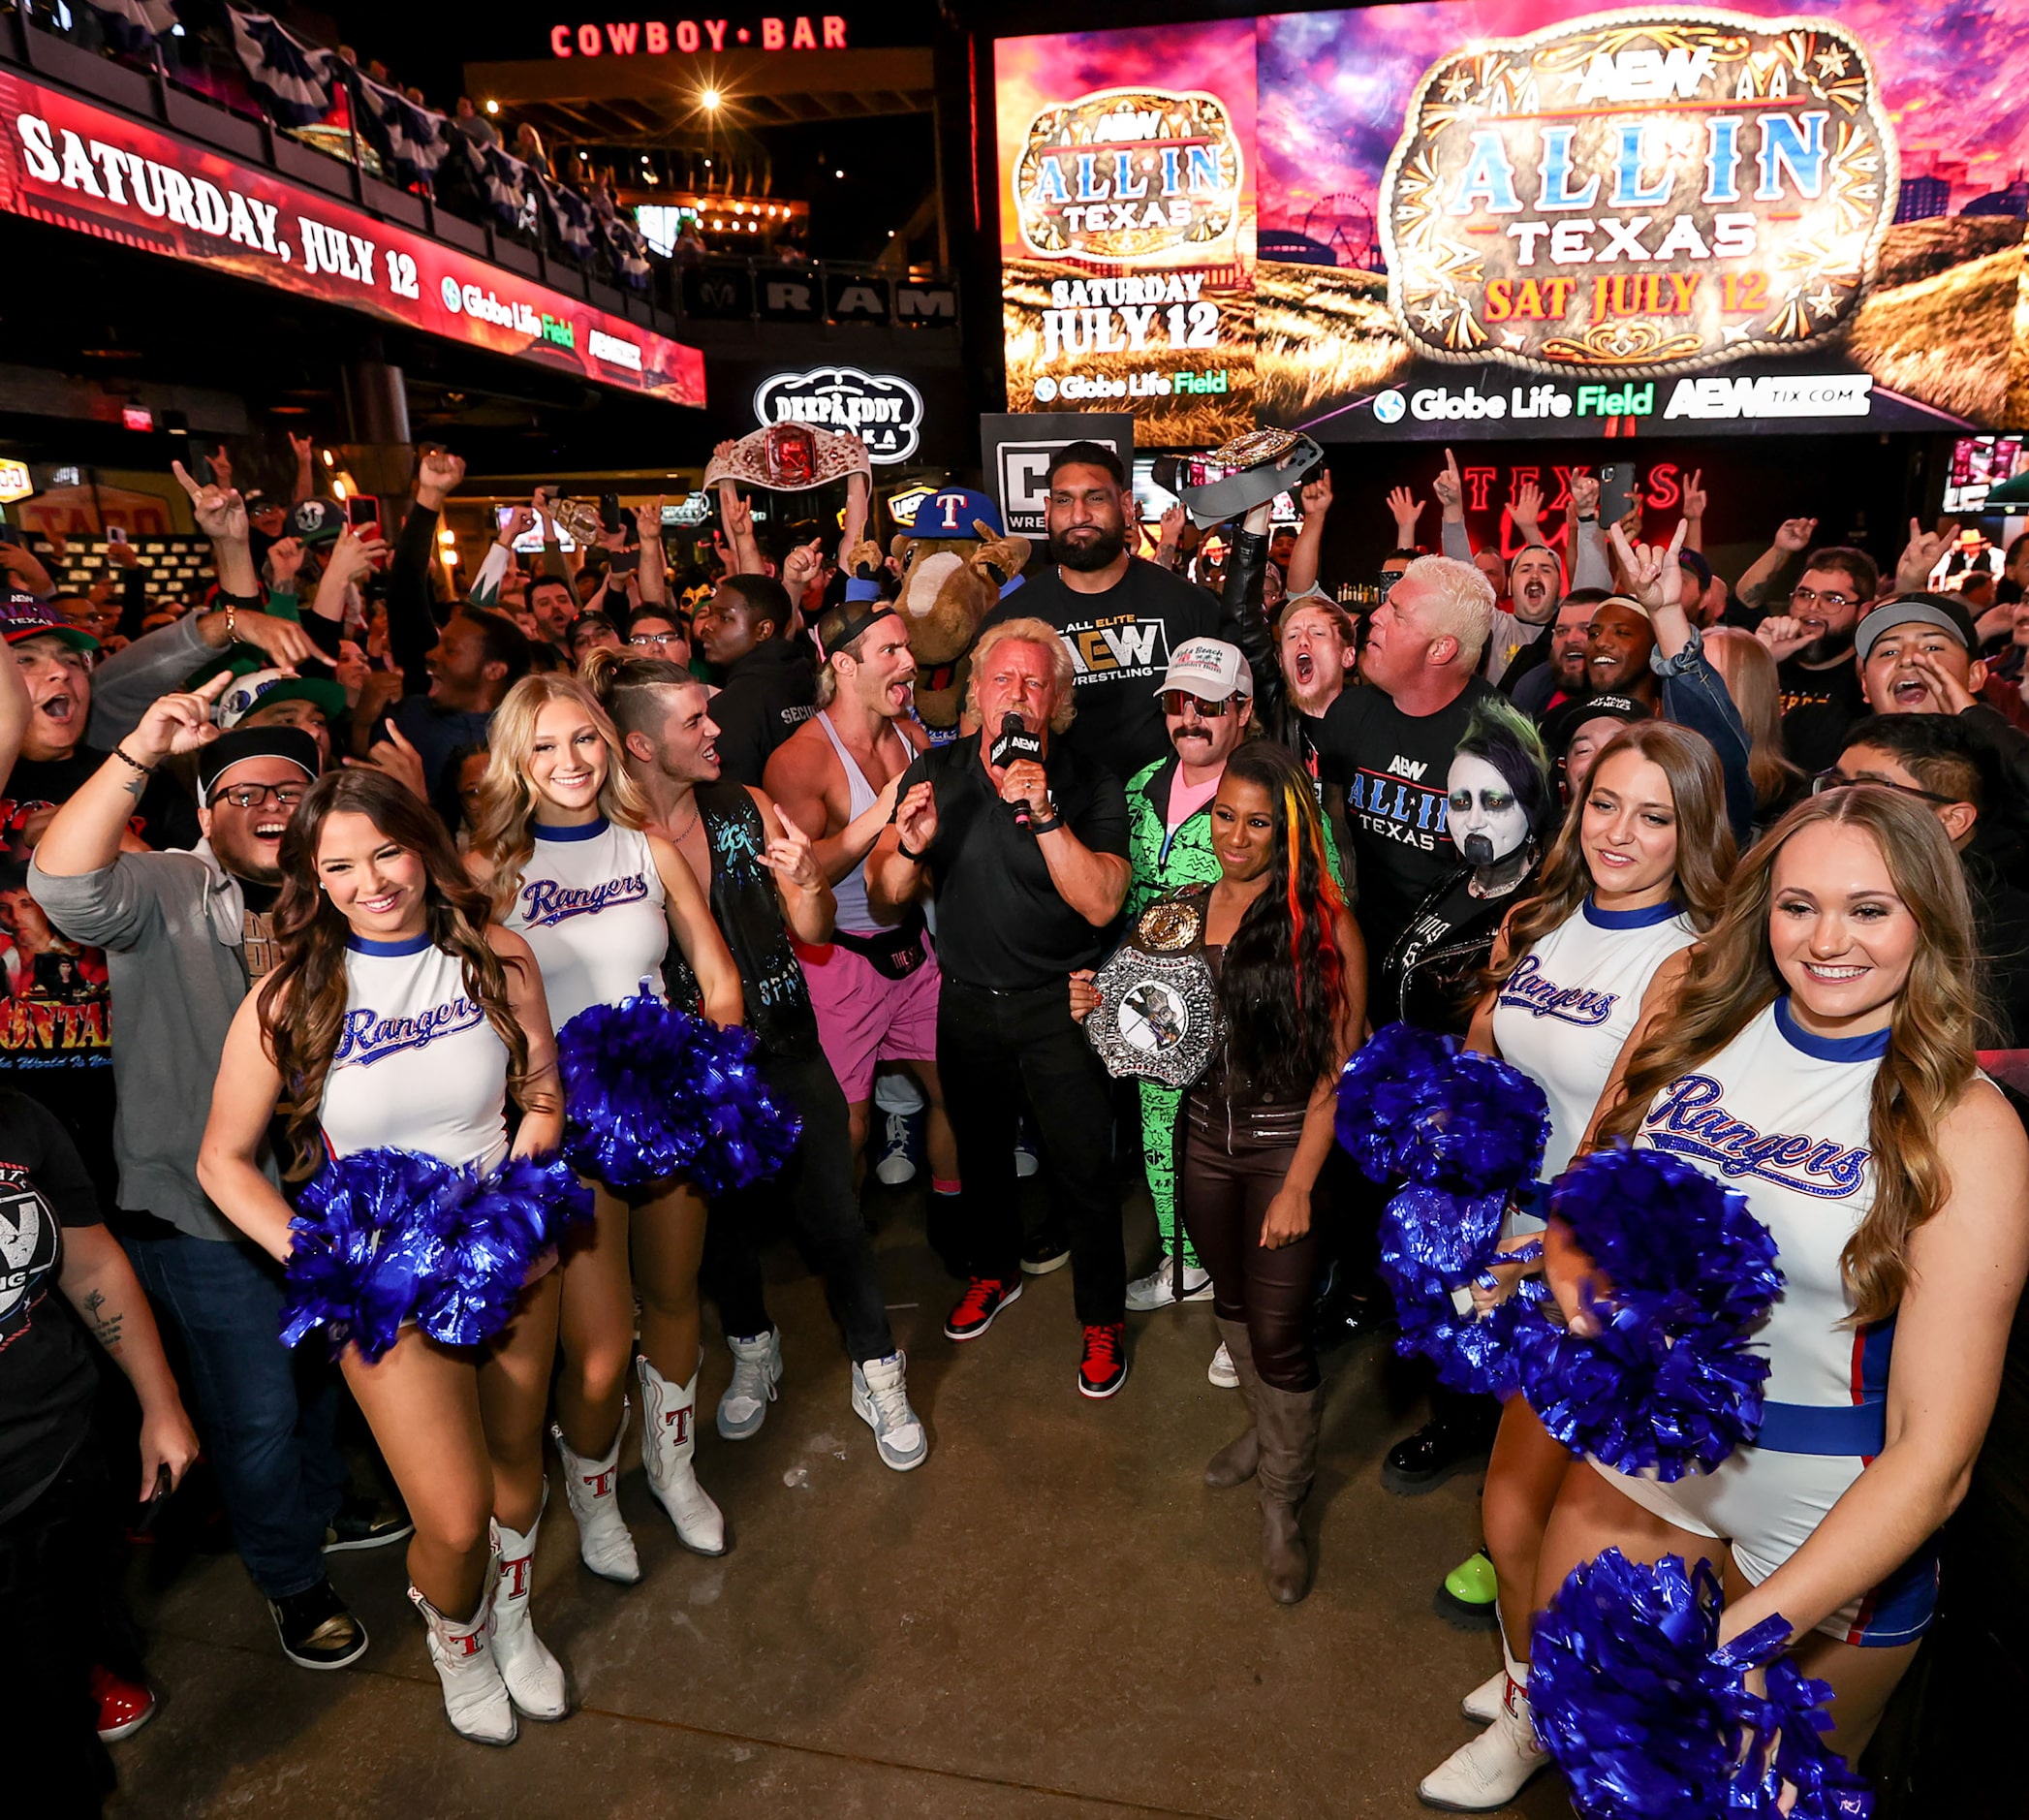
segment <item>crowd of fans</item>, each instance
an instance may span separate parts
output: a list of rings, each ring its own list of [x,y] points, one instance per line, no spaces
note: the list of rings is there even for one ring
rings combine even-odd
[[[1386,598],[1356,616],[1321,576],[1330,476],[1309,482],[1294,530],[1226,527],[1216,557],[1172,514],[1144,560],[1128,478],[1109,451],[1075,443],[1050,467],[1047,542],[979,626],[959,728],[924,728],[896,563],[868,541],[865,483],[851,482],[842,539],[765,550],[739,489],[724,484],[714,563],[672,575],[656,500],[628,512],[609,496],[569,552],[546,492],[509,514],[460,599],[444,598],[436,531],[465,470],[452,452],[424,449],[399,520],[378,536],[317,494],[306,443],[289,503],[177,470],[216,561],[209,599],[146,614],[139,584],[65,596],[26,552],[8,550],[0,627],[16,657],[0,686],[0,937],[11,1006],[0,1102],[53,1231],[0,1318],[0,1547],[45,1547],[77,1584],[109,1587],[105,1537],[126,1501],[91,1440],[90,1334],[135,1384],[144,1501],[168,1495],[204,1442],[239,1549],[293,1661],[324,1668],[358,1658],[367,1639],[323,1572],[323,1553],[407,1536],[408,1520],[352,1486],[330,1437],[338,1385],[273,1342],[279,1273],[233,1233],[197,1180],[198,1143],[232,1012],[273,961],[279,843],[314,776],[349,765],[398,781],[480,864],[503,704],[529,675],[588,681],[653,830],[696,868],[779,1089],[806,1114],[799,1169],[774,1193],[823,1271],[883,1462],[909,1471],[930,1452],[886,1318],[855,1183],[928,1176],[928,1236],[963,1286],[943,1330],[954,1344],[982,1339],[1035,1275],[1072,1265],[1080,1394],[1111,1398],[1130,1376],[1127,1315],[1212,1298],[1221,1338],[1207,1375],[1246,1393],[1253,1426],[1211,1468],[1214,1485],[1259,1476],[1269,1591],[1300,1600],[1311,1572],[1299,1516],[1318,1452],[1319,1351],[1389,1324],[1374,1286],[1374,1196],[1332,1153],[1329,1085],[1365,1030],[1399,1020],[1464,1033],[1505,906],[1527,897],[1607,753],[1663,723],[1655,763],[1708,779],[1705,838],[1744,852],[1812,794],[1871,784],[1934,817],[1964,871],[1986,982],[1989,1048],[2029,1038],[2029,719],[2018,677],[2029,636],[2029,545],[1968,566],[1951,523],[1874,555],[1784,520],[1764,554],[1730,581],[1701,551],[1704,494],[1694,476],[1677,523],[1600,522],[1598,480],[1572,477],[1559,556],[1533,486],[1509,502],[1522,548],[1508,561],[1471,546],[1449,454],[1426,500],[1397,487]],[[1204,1081],[1118,1094],[1078,1024],[1103,1002],[1094,977],[1131,928],[1213,955],[1229,1037]],[[782,1351],[763,1300],[753,1219],[707,1227],[701,1274],[734,1363],[715,1426],[728,1442],[757,1433],[779,1391]],[[12,1580],[16,1630],[94,1681],[105,1736],[146,1716],[141,1666],[109,1595],[81,1627],[71,1592]],[[1397,1490],[1423,1487],[1484,1453],[1498,1410],[1444,1392],[1386,1467]],[[1127,1257],[1115,1157],[1139,1153],[1163,1239],[1159,1257]],[[586,1564],[619,1579],[609,1512],[572,1491]],[[1025,1232],[1016,1183],[1042,1154],[1050,1191],[1043,1225]],[[715,1531],[716,1507],[664,1500],[686,1542]],[[609,1427],[558,1445],[597,1479]],[[45,1691],[54,1738],[76,1688],[57,1674]],[[60,1287],[84,1325],[39,1302]],[[82,1742],[74,1786],[100,1786]],[[176,862],[124,875],[125,854]],[[1416,542],[1434,503],[1440,550]]]

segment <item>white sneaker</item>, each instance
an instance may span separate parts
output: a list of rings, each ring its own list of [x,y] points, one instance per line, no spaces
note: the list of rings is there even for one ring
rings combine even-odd
[[[634,1585],[641,1578],[636,1546],[617,1504],[618,1456],[628,1424],[630,1405],[623,1397],[621,1420],[609,1452],[602,1459],[590,1460],[570,1450],[559,1424],[552,1424],[550,1431],[563,1464],[568,1503],[577,1528],[581,1560],[592,1573],[617,1584]]]
[[[1167,1254],[1150,1273],[1128,1283],[1124,1306],[1131,1312],[1147,1312],[1169,1305],[1179,1300],[1187,1302],[1209,1300],[1213,1292],[1208,1271],[1197,1266],[1185,1265],[1182,1271],[1183,1293],[1179,1299],[1175,1286],[1175,1260]]]
[[[683,1546],[698,1553],[714,1557],[726,1553],[724,1519],[718,1507],[697,1481],[694,1468],[697,1370],[686,1385],[672,1385],[642,1356],[636,1360],[642,1386],[643,1423],[643,1463],[649,1486],[670,1518]]]
[[[1234,1390],[1239,1388],[1238,1375],[1226,1344],[1222,1341],[1214,1354],[1207,1370],[1208,1381],[1217,1388]]]
[[[890,1112],[885,1114],[878,1156],[874,1170],[875,1177],[883,1185],[897,1186],[913,1181],[919,1171],[914,1155],[914,1114],[902,1112]]]
[[[887,1357],[855,1364],[852,1370],[852,1404],[856,1413],[872,1428],[883,1463],[897,1471],[909,1471],[922,1463],[927,1454],[927,1436],[906,1395],[906,1355],[899,1351]]]
[[[530,1718],[550,1723],[568,1715],[569,1704],[564,1672],[559,1662],[535,1633],[532,1620],[533,1560],[541,1519],[540,1514],[528,1532],[517,1533],[494,1520],[499,1578],[494,1599],[494,1654],[503,1680],[516,1710]]]
[[[1536,1741],[1527,1694],[1509,1680],[1509,1691],[1502,1708],[1486,1731],[1455,1751],[1418,1787],[1419,1798],[1427,1805],[1451,1811],[1478,1812],[1505,1807],[1536,1774],[1550,1764],[1549,1754]]]
[[[461,1623],[447,1618],[411,1584],[408,1594],[426,1621],[430,1656],[440,1679],[447,1715],[454,1731],[474,1742],[500,1747],[514,1742],[518,1733],[515,1712],[493,1650],[494,1598],[498,1578],[489,1561],[480,1612],[471,1619]]]
[[[717,1406],[716,1426],[723,1438],[741,1441],[758,1433],[764,1425],[767,1403],[776,1399],[776,1387],[783,1374],[779,1330],[771,1327],[764,1335],[743,1339],[727,1336],[734,1364],[732,1378]]]
[[[1463,1698],[1460,1704],[1461,1715],[1469,1721],[1481,1725],[1490,1725],[1501,1713],[1508,1679],[1506,1668],[1494,1673],[1489,1679]]]

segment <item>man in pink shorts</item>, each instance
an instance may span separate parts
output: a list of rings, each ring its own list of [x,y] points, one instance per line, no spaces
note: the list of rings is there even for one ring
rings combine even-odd
[[[798,948],[824,1048],[848,1103],[856,1162],[865,1146],[876,1066],[885,1060],[902,1064],[920,1080],[930,1104],[927,1144],[932,1180],[930,1226],[933,1240],[956,1210],[957,1162],[934,1058],[941,976],[921,910],[899,927],[881,927],[868,912],[861,863],[891,817],[899,778],[929,740],[913,714],[914,665],[906,620],[886,601],[850,599],[872,584],[855,582],[845,603],[821,616],[816,631],[823,661],[816,685],[817,711],[769,757],[764,783],[781,812],[810,834],[837,903],[833,942],[823,949]]]

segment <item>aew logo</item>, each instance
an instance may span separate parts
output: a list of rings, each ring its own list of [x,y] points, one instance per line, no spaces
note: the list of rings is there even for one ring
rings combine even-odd
[[[5,1324],[25,1304],[34,1284],[57,1265],[59,1237],[58,1225],[19,1166],[0,1164],[0,1348],[12,1337]]]
[[[1085,627],[1072,626],[1064,633],[1076,659],[1075,683],[1118,680],[1125,676],[1151,675],[1168,669],[1167,626],[1160,620],[1142,621],[1130,617]]]
[[[1693,50],[1680,45],[1665,51],[1652,47],[1635,47],[1596,52],[1587,65],[1574,105],[1581,108],[1599,101],[1615,103],[1691,100],[1697,96],[1700,84],[1713,75],[1713,48],[1708,43]]]

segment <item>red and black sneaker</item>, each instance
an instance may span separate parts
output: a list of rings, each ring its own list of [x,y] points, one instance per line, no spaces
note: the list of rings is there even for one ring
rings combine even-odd
[[[968,1288],[947,1319],[944,1330],[948,1338],[961,1342],[979,1337],[986,1332],[1003,1309],[1020,1297],[1023,1287],[1018,1276],[1011,1281],[975,1275],[970,1278]]]
[[[145,1684],[125,1679],[105,1667],[96,1663],[90,1673],[90,1693],[97,1706],[97,1734],[104,1742],[117,1742],[140,1730],[156,1713],[157,1698]]]
[[[1123,1386],[1127,1378],[1129,1366],[1124,1344],[1124,1322],[1083,1326],[1083,1349],[1077,1386],[1084,1396],[1094,1398],[1108,1398]]]

